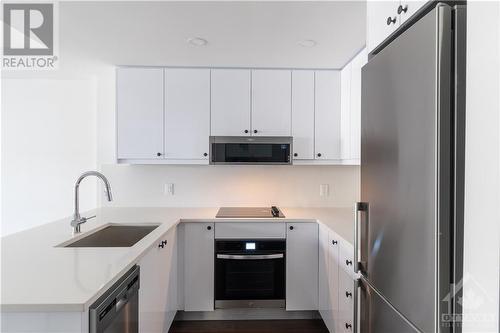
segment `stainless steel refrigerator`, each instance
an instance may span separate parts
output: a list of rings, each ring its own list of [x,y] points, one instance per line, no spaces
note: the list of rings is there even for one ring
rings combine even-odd
[[[453,285],[462,278],[463,163],[465,95],[465,6],[440,3],[434,3],[421,10],[414,19],[404,25],[369,55],[369,62],[362,68],[362,137],[361,160],[361,202],[356,205],[356,267],[361,276],[358,286],[358,333],[455,332],[460,330],[453,315],[461,312],[457,302],[461,291]]]

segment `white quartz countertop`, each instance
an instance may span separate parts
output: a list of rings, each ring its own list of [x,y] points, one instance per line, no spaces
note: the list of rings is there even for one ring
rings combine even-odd
[[[109,248],[65,248],[56,246],[73,238],[72,229],[69,224],[70,217],[1,238],[1,293],[0,302],[1,310],[14,312],[37,311],[47,312],[58,311],[68,311],[79,312],[84,311],[146,253],[164,233],[179,223],[240,221],[251,222],[316,222],[323,224],[351,243],[353,239],[353,208],[281,208],[286,218],[274,219],[219,219],[215,218],[218,208],[182,208],[104,207],[87,212],[81,216],[98,216],[82,225],[82,233],[78,237],[108,223],[129,223],[133,224],[150,223],[161,225],[131,247]]]

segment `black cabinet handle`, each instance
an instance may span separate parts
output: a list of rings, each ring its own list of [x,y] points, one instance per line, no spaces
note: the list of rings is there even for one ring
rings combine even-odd
[[[317,153],[317,156],[320,157],[323,155],[321,153]]]
[[[254,129],[256,130],[253,130],[253,133],[256,133],[254,134],[258,133],[258,130]]]
[[[205,157],[209,155],[206,153],[204,153],[203,156],[205,156]]]
[[[408,5],[399,5],[397,12],[398,14],[407,13],[408,9]]]
[[[347,329],[348,329],[352,328],[352,325],[347,323],[345,323],[346,330]]]
[[[352,261],[350,260],[346,260],[346,265],[349,265],[347,266],[352,265]]]
[[[347,298],[352,297],[352,293],[347,291],[346,290],[345,294]]]
[[[397,20],[396,17],[393,18],[389,16],[387,19],[387,25],[395,24]]]
[[[164,245],[162,241],[158,246],[160,248],[164,248],[165,244]]]
[[[211,226],[207,226],[207,230],[211,230],[213,228]]]
[[[290,230],[294,230],[294,227],[292,226],[289,227]]]
[[[248,130],[244,130],[244,133],[249,133],[249,131]]]
[[[298,153],[294,153],[293,156],[296,157],[298,156]]]
[[[336,240],[332,240],[332,245],[334,245],[338,244],[338,241]]]
[[[162,155],[163,154],[159,152],[156,154],[158,157]]]

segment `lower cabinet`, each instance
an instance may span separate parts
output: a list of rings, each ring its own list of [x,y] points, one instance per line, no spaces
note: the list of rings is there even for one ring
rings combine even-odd
[[[184,223],[184,311],[214,311],[214,223]]]
[[[139,331],[145,333],[150,333],[167,332],[174,318],[177,308],[177,242],[176,228],[171,228],[163,237],[159,239],[156,245],[148,251],[144,257],[138,263],[141,269],[140,276],[139,303]]]
[[[342,332],[350,333],[353,332],[354,302],[354,291],[356,279],[352,270],[352,264],[353,248],[350,244],[335,233],[324,226],[320,225],[319,230],[319,265],[318,270],[319,274],[318,278],[319,284],[319,312],[329,331],[337,333]]]
[[[286,239],[287,243],[286,254],[286,310],[318,310],[318,304],[318,223],[287,223],[287,230]]]

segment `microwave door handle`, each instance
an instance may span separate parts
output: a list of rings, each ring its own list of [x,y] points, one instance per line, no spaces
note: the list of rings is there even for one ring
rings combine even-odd
[[[234,260],[262,260],[279,259],[284,257],[283,253],[278,253],[280,254],[259,255],[239,255],[221,254],[217,254],[217,259]]]

